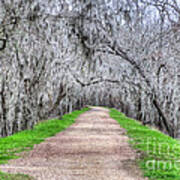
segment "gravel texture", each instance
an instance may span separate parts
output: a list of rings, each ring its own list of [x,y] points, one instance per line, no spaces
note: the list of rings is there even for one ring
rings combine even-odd
[[[128,145],[128,138],[125,134],[125,130],[121,128],[119,124],[109,116],[109,110],[101,107],[91,107],[91,110],[82,114],[71,127],[53,137],[48,138],[43,142],[41,144],[35,145],[33,150],[29,152],[23,153],[21,158],[13,160],[10,160],[8,164],[2,165],[0,167],[1,171],[6,172],[27,174],[31,176],[36,180],[144,180],[139,169],[135,163],[137,156],[134,150]]]

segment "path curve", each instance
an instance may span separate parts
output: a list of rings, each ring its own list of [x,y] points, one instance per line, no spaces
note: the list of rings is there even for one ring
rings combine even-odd
[[[86,112],[79,116],[79,117],[73,125],[66,130],[57,134],[56,136],[48,138],[42,143],[35,146],[33,150],[25,154],[22,158],[14,160],[10,160],[8,164],[0,166],[1,171],[13,173],[20,173],[27,174],[34,177],[37,180],[109,180],[144,180],[139,169],[137,167],[134,162],[136,158],[135,151],[131,149],[128,143],[128,139],[125,135],[125,130],[121,128],[117,122],[110,118],[108,109],[97,107],[92,107],[91,110]]]

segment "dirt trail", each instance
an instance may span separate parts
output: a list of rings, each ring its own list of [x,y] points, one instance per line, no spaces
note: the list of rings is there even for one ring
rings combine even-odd
[[[58,133],[56,136],[46,139],[46,141],[40,144],[35,146],[34,150],[26,154],[20,159],[12,160],[6,165],[1,165],[0,169],[5,172],[29,174],[37,180],[143,180],[140,171],[134,163],[136,156],[135,152],[130,147],[128,144],[128,138],[124,135],[125,133],[124,129],[120,128],[119,124],[114,120],[109,117],[109,112],[107,109],[93,106],[91,110],[79,116],[79,117],[73,125],[65,131]]]

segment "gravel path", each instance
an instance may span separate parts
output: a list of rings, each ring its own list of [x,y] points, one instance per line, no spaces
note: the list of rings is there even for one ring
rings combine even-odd
[[[134,162],[136,155],[135,153],[128,144],[128,139],[125,135],[125,130],[121,128],[117,122],[109,117],[109,112],[107,109],[98,107],[92,107],[90,111],[86,112],[79,116],[79,117],[73,125],[65,131],[58,133],[56,136],[46,139],[46,141],[38,145],[35,145],[34,150],[27,153],[24,153],[22,158],[14,160],[10,160],[8,164],[0,166],[0,169],[5,172],[28,174],[38,180],[143,180],[140,170],[137,167]]]

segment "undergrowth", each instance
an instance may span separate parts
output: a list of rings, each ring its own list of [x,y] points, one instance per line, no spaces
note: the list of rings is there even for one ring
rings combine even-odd
[[[168,136],[155,129],[151,128],[147,126],[144,126],[138,121],[127,117],[122,113],[114,109],[110,109],[110,115],[113,119],[117,120],[121,127],[127,130],[127,134],[130,138],[130,142],[135,149],[141,154],[140,158],[137,162],[144,173],[144,176],[151,180],[180,180],[180,146],[179,141]]]
[[[88,110],[88,108],[83,108],[85,109],[75,111],[70,114],[65,114],[60,120],[58,119],[54,119],[41,122],[40,121],[37,125],[36,124],[32,130],[25,130],[4,138],[0,138],[0,164],[6,164],[8,160],[13,159],[20,158],[17,154],[21,152],[26,151],[32,150],[34,145],[37,144],[41,143],[43,141],[48,137],[54,136],[57,133],[64,130],[72,124],[79,115]],[[24,175],[16,174],[18,175],[12,175],[0,172],[0,180],[27,180],[31,179],[28,176]]]

